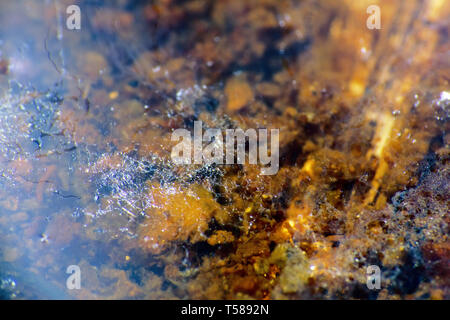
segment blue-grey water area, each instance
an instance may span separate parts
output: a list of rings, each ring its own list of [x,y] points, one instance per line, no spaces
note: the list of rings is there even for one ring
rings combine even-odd
[[[158,39],[140,31],[142,24],[142,14],[133,8],[114,4],[124,12],[133,13],[133,29],[121,30],[129,33],[119,36],[112,25],[117,19],[113,11],[93,28],[93,17],[109,5],[97,1],[81,5],[81,30],[69,30],[66,25],[68,3],[61,1],[0,1],[0,62],[4,69],[0,76],[0,252],[0,296],[7,299],[72,299],[75,291],[67,289],[66,281],[70,274],[65,272],[70,265],[81,265],[81,285],[91,282],[83,266],[93,269],[108,264],[115,269],[108,252],[116,250],[119,240],[134,238],[132,220],[119,207],[127,207],[115,201],[103,207],[99,205],[105,195],[117,194],[126,201],[137,201],[142,183],[139,176],[150,175],[151,163],[131,156],[128,163],[123,163],[124,169],[109,175],[87,173],[99,158],[116,151],[109,133],[115,129],[117,120],[111,116],[117,91],[125,86],[135,90],[140,83],[139,73],[129,71],[131,63],[143,48],[158,45]],[[106,271],[103,280],[98,280],[100,293],[103,287],[109,288],[104,297],[115,292],[111,285],[116,279]],[[119,217],[112,225],[105,221],[98,226],[96,220],[107,214],[115,214]],[[135,98],[135,104],[145,112],[143,100]],[[104,57],[101,51],[115,52],[109,57]],[[92,234],[90,240],[85,237],[88,228]],[[79,131],[80,120],[87,131]],[[92,91],[101,92],[97,98],[93,98]],[[122,261],[131,258],[123,252]],[[139,174],[138,164],[143,168]],[[107,24],[103,30],[101,23]]]

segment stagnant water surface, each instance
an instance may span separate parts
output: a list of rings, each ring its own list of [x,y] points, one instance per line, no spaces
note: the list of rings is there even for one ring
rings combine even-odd
[[[0,297],[7,299],[32,299],[293,298],[448,298],[448,107],[450,99],[448,54],[449,4],[441,1],[381,1],[382,29],[368,29],[365,1],[267,1],[134,1],[1,0],[0,5]],[[260,164],[173,164],[171,132],[179,127],[194,133],[194,121],[202,121],[204,128],[235,129],[279,129],[279,169],[275,175],[261,175]],[[372,290],[366,286],[366,268],[374,264],[382,270],[382,289]],[[81,16],[79,29],[68,29],[66,8],[77,3]],[[73,276],[80,273],[80,288]]]

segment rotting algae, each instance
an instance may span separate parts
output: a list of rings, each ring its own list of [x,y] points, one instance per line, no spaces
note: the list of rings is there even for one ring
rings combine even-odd
[[[128,5],[129,1],[112,1],[106,8],[85,3],[89,23],[81,34],[64,32],[64,37],[56,37],[56,8],[18,1],[0,5],[0,84],[9,90],[0,92],[0,260],[2,283],[9,284],[11,264],[35,261],[25,272],[45,273],[56,290],[36,291],[20,277],[16,288],[0,287],[0,294],[9,298],[50,297],[65,286],[57,272],[66,268],[68,258],[82,268],[86,282],[81,290],[71,293],[74,298],[309,299],[449,299],[449,141],[450,71],[448,45],[450,6],[444,1],[378,1],[382,11],[381,30],[366,29],[366,1],[227,0],[223,1],[158,1]],[[193,129],[194,121],[202,121],[205,127],[222,129],[275,128],[280,130],[280,169],[274,176],[261,175],[259,165],[175,165],[171,160],[171,133],[178,128]],[[381,267],[381,290],[368,290],[366,270],[370,264]],[[11,35],[19,22],[24,30],[23,41],[37,50],[20,49]],[[31,6],[24,15],[45,11],[28,22],[12,19],[24,5]],[[48,33],[45,53],[33,47]],[[34,60],[36,67],[27,73],[22,70]]]

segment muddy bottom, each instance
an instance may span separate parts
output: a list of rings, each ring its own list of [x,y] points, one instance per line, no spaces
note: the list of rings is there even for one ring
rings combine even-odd
[[[0,6],[0,297],[4,299],[450,299],[449,205],[450,191],[449,141],[450,69],[449,43],[450,3],[441,0],[375,1],[378,6],[367,11],[373,1],[251,0],[154,0],[76,1],[39,1],[1,1]]]

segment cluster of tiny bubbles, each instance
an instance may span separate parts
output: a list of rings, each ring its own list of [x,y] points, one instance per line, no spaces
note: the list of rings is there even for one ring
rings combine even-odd
[[[57,121],[59,114],[59,106],[63,100],[55,89],[47,92],[38,92],[32,88],[27,87],[19,83],[11,81],[8,89],[0,93],[0,161],[5,163],[20,159],[35,159],[36,157],[45,156],[53,154],[61,154],[67,150],[70,150],[73,146],[69,138],[62,134],[61,129],[57,127]],[[10,180],[13,172],[9,172],[6,165],[2,165],[0,169],[0,180]]]
[[[450,116],[450,112],[449,108],[450,104],[450,92],[444,91],[443,90],[440,94],[439,98],[437,98],[434,102],[437,109],[435,113],[436,117],[436,120],[441,121],[446,121],[448,120]]]
[[[4,278],[0,278],[0,299],[13,299],[17,297],[16,287],[16,283],[15,279],[10,276],[5,276]]]
[[[205,165],[189,169],[182,175],[176,172],[175,167],[171,160],[165,160],[158,156],[152,155],[145,157],[140,156],[135,153],[125,153],[117,152],[104,153],[94,159],[90,159],[86,167],[90,169],[84,171],[88,174],[88,179],[93,188],[91,203],[95,205],[76,208],[73,212],[72,216],[77,218],[81,216],[90,216],[90,223],[102,225],[95,231],[99,234],[119,233],[131,238],[136,237],[135,229],[146,220],[152,209],[157,207],[156,202],[150,189],[152,183],[156,183],[170,192],[173,188],[173,192],[181,192],[178,188],[174,188],[174,182],[186,185],[207,181],[211,184],[217,183],[223,174],[221,169],[214,165]],[[112,160],[109,165],[105,165],[100,159]]]
[[[74,212],[74,216],[86,215],[91,217],[95,220],[107,219],[114,219],[114,223],[108,224],[110,229],[106,230],[100,228],[97,232],[119,232],[129,237],[135,237],[134,229],[147,217],[148,209],[155,207],[155,202],[149,189],[148,181],[153,181],[157,182],[161,185],[167,185],[177,180],[177,177],[171,169],[171,165],[163,160],[156,156],[143,157],[139,157],[134,154],[117,152],[115,153],[103,154],[101,158],[115,157],[114,165],[106,167],[99,166],[97,163],[90,163],[89,179],[94,187],[93,199],[95,205],[93,210],[85,208],[77,208]]]

